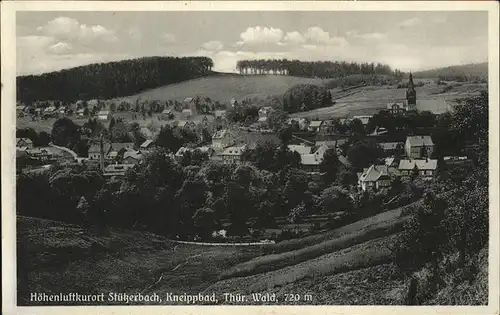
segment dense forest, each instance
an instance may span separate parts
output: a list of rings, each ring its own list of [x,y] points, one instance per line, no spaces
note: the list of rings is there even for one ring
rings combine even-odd
[[[332,105],[332,97],[329,91],[325,87],[309,84],[300,84],[292,87],[286,91],[283,97],[283,109],[285,112],[292,113],[311,110]]]
[[[398,70],[393,70],[387,65],[381,64],[367,63],[320,61],[307,62],[303,61],[282,59],[283,60],[242,60],[237,62],[237,70],[242,74],[263,74],[288,75],[306,77],[314,77],[331,78],[357,74],[378,75],[391,75],[400,76],[403,74]]]
[[[106,99],[131,95],[141,91],[194,78],[209,73],[214,64],[210,58],[202,57],[146,57],[137,59],[106,63],[94,64],[38,75],[21,76],[17,78],[17,99],[28,104],[34,101],[47,100],[75,101],[79,100]]]

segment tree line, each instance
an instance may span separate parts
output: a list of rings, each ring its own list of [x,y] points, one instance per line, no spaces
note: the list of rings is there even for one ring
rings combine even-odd
[[[306,77],[312,77],[331,78],[359,74],[400,76],[403,74],[398,70],[392,70],[390,66],[379,63],[362,63],[339,61],[307,61],[280,59],[260,59],[258,60],[242,60],[238,61],[236,67],[240,74],[263,74],[288,75]]]
[[[147,89],[152,89],[167,84],[176,83],[210,73],[214,62],[208,57],[146,57],[142,58],[105,63],[93,64],[39,75],[17,76],[17,100],[30,105],[33,101],[48,100],[75,101],[79,100],[106,99],[131,95]]]

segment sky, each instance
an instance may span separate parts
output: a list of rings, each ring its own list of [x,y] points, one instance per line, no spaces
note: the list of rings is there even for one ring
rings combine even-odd
[[[415,71],[469,63],[486,62],[488,55],[487,12],[448,11],[414,12],[379,11],[336,11],[332,12],[296,11],[287,12],[195,11],[185,12],[78,12],[74,11],[54,12],[37,12],[21,11],[16,14],[16,71],[18,75],[39,74],[92,63],[113,61],[148,56],[206,56],[213,59],[215,71],[236,72],[236,61],[246,59],[297,59],[305,61],[324,60],[384,63],[403,71]]]

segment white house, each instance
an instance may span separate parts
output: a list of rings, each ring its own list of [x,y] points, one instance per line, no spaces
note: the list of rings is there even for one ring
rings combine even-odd
[[[241,162],[241,158],[243,154],[246,149],[246,145],[242,145],[240,146],[234,146],[226,148],[220,155],[224,164],[240,164]]]
[[[103,110],[99,111],[97,115],[99,120],[110,120],[112,116],[110,111],[106,110]]]
[[[182,110],[181,115],[183,118],[187,119],[193,116],[193,110],[189,108],[187,108]]]
[[[308,127],[308,130],[313,132],[317,132],[321,126],[323,122],[323,121],[318,120],[315,120],[311,121]]]
[[[223,150],[224,149],[234,144],[236,139],[236,137],[233,132],[227,129],[222,129],[218,131],[212,136],[212,148],[217,151]]]
[[[397,170],[386,165],[372,165],[368,168],[365,168],[362,173],[358,173],[358,187],[365,191],[376,189],[386,188],[390,186],[392,177],[397,175]]]
[[[264,106],[266,107],[261,107],[258,112],[259,117],[268,117],[271,112],[273,112],[273,111],[272,107],[268,106]]]
[[[27,138],[16,138],[16,147],[19,148],[26,148],[30,149],[34,147],[33,142],[31,139]]]
[[[400,161],[398,168],[402,176],[411,176],[413,171],[417,171],[419,176],[426,177],[430,177],[434,176],[437,169],[437,159],[430,159],[414,159],[408,160],[404,159]]]
[[[154,145],[155,145],[155,141],[150,139],[149,139],[145,141],[140,145],[140,150],[143,151],[147,151],[153,149]]]
[[[300,155],[302,168],[307,171],[310,172],[316,173],[320,171],[319,167],[323,160],[324,160],[324,156],[327,150],[331,148],[333,149],[334,147],[324,144],[319,147],[312,153],[308,153],[302,154]]]
[[[434,144],[430,136],[407,136],[405,144],[405,152],[407,157],[410,158],[416,159],[424,157],[430,157],[434,150]]]
[[[397,114],[401,114],[408,110],[408,104],[405,102],[396,102],[392,103],[388,103],[386,109],[391,113],[395,115]]]
[[[192,121],[181,120],[177,122],[177,127],[183,129],[189,129],[194,130],[196,126],[196,124]]]
[[[310,154],[313,148],[311,146],[307,146],[303,144],[299,145],[288,145],[288,149],[293,152],[297,152],[300,155]]]
[[[287,124],[291,126],[292,126],[296,123],[297,124],[299,129],[302,130],[307,130],[307,128],[309,124],[306,118],[290,118],[288,119],[287,120]]]

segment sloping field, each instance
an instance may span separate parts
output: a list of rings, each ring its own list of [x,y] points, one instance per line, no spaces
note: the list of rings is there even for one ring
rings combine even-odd
[[[138,99],[145,100],[177,100],[181,101],[188,97],[193,97],[197,96],[204,97],[209,97],[213,100],[228,103],[233,97],[239,100],[248,97],[263,98],[270,95],[282,95],[291,86],[304,83],[311,84],[324,84],[322,79],[316,79],[288,76],[260,75],[250,76],[246,76],[235,74],[217,74],[219,75],[208,76],[179,83],[165,86],[146,91],[135,95],[118,99],[133,102]]]
[[[344,117],[347,115],[372,115],[383,109],[386,109],[386,105],[391,102],[402,102],[405,98],[405,89],[399,89],[387,86],[377,87],[370,86],[357,88],[346,91],[342,91],[338,89],[331,90],[332,98],[337,102],[333,106],[300,113],[296,113],[291,116],[296,117],[300,117],[313,119],[317,118],[322,119]],[[429,110],[436,113],[442,113],[440,102],[428,102],[431,100],[446,101],[450,101],[478,94],[480,91],[487,90],[486,84],[474,83],[454,84],[450,84],[450,89],[445,86],[431,83],[416,88],[417,95],[417,99],[422,101],[421,108],[416,108],[419,110]],[[435,109],[431,104],[436,104]]]
[[[180,293],[188,292],[197,293],[214,283],[221,271],[233,265],[260,255],[260,247],[212,247],[175,244],[160,236],[146,232],[114,229],[98,228],[84,229],[79,226],[35,218],[17,217],[18,305],[34,305],[29,301],[31,292],[61,293],[76,292],[83,294],[118,292],[134,294],[139,292],[146,293],[157,292],[159,288],[167,292]]]
[[[378,238],[359,244],[312,259],[306,261],[293,266],[289,266],[278,270],[256,275],[239,278],[235,278],[221,281],[204,291],[207,293],[216,292],[227,292],[243,294],[247,295],[252,293],[276,291],[277,288],[295,283],[294,287],[296,288],[300,281],[307,279],[314,279],[316,284],[319,277],[341,273],[390,263],[391,252],[389,247],[398,235],[398,234]],[[282,299],[281,304],[290,304]],[[287,293],[293,292],[297,292],[292,290]],[[314,290],[314,294],[318,291]]]
[[[387,221],[370,226],[360,230],[356,230],[352,232],[317,244],[292,251],[288,251],[280,254],[274,254],[258,257],[246,262],[237,265],[222,273],[220,277],[223,279],[251,275],[295,265],[315,258],[319,256],[352,247],[358,244],[399,232],[408,218],[408,216],[404,216],[391,221]]]
[[[77,292],[84,294],[117,292],[130,293],[155,293],[159,294],[213,292],[220,296],[224,293],[250,289],[254,292],[276,290],[277,286],[290,285],[316,278],[389,263],[390,257],[388,245],[407,217],[408,211],[402,208],[362,220],[330,232],[272,245],[241,247],[219,246],[200,246],[174,243],[160,236],[146,232],[93,227],[86,229],[79,226],[35,218],[17,217],[18,279],[18,305],[34,305],[29,300],[30,292],[62,293]],[[327,294],[318,289],[317,295]],[[221,298],[218,303],[226,303]]]

